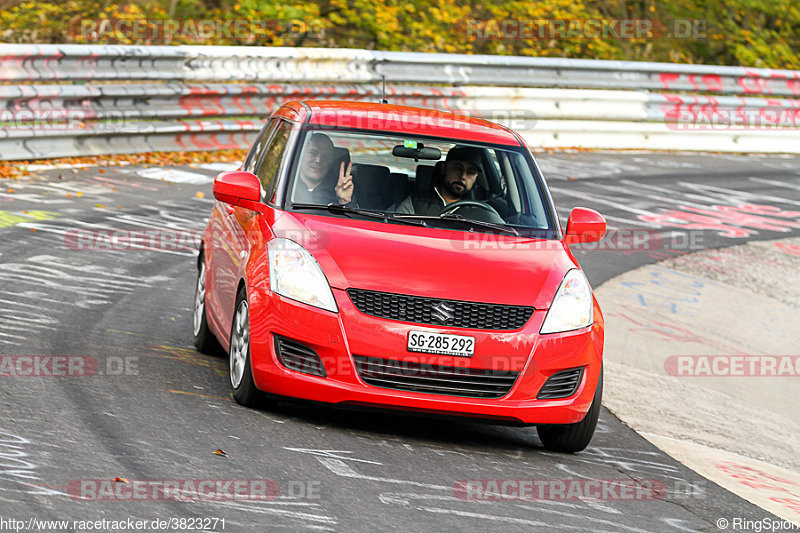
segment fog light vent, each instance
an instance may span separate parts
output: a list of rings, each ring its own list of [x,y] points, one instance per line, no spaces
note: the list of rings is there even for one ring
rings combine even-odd
[[[323,363],[317,353],[312,349],[298,342],[278,335],[274,335],[276,353],[279,360],[285,367],[291,370],[299,372],[323,377],[327,376]]]
[[[583,367],[561,371],[554,374],[547,380],[537,396],[537,399],[552,399],[565,398],[574,394],[581,382],[583,371]]]

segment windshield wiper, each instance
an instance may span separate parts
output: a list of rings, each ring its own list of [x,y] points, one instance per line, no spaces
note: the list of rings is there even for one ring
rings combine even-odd
[[[519,237],[519,231],[510,226],[489,222],[475,220],[467,218],[457,214],[447,213],[439,215],[424,215],[402,214],[395,214],[393,218],[397,219],[426,221],[424,220],[453,221],[468,225],[477,226],[485,228],[509,233]]]
[[[380,219],[385,222],[396,221],[413,225],[428,226],[423,220],[407,220],[399,219],[391,213],[380,211],[374,211],[350,207],[345,205],[329,203],[328,205],[305,203],[292,203],[292,208],[307,209],[313,209],[326,210],[331,213],[348,215],[353,214],[361,215],[367,217]]]

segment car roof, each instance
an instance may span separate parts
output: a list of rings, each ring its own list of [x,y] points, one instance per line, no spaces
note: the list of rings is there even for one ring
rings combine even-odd
[[[463,141],[469,141],[518,146],[522,145],[513,132],[504,126],[481,119],[444,111],[406,106],[357,101],[310,100],[286,102],[275,114],[300,122],[323,126],[364,130],[439,137]]]

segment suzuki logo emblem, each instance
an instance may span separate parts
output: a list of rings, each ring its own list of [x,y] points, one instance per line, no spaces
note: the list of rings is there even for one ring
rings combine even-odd
[[[454,316],[455,308],[450,304],[446,302],[440,302],[433,305],[431,311],[432,318],[437,321],[443,324],[449,323],[453,320]]]

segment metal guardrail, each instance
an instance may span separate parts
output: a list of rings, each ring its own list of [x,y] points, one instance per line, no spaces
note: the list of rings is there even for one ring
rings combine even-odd
[[[0,80],[23,82],[58,80],[129,80],[240,81],[376,83],[385,75],[387,82],[459,85],[478,85],[686,91],[723,94],[786,96],[800,96],[800,71],[756,68],[641,62],[505,56],[394,52],[345,49],[211,46],[60,45],[28,45],[4,44],[0,56]]]
[[[17,82],[122,80],[129,81],[153,80],[176,81],[228,81],[321,82],[356,83],[376,81],[376,74],[373,69],[374,53],[366,50],[260,47],[206,46],[70,45],[26,45],[4,44],[0,57],[0,80]]]
[[[548,58],[407,53],[341,49],[194,46],[2,45],[0,60],[0,140],[0,159],[22,159],[159,150],[189,150],[248,146],[264,118],[283,101],[300,98],[380,99],[379,82],[385,75],[389,99],[394,103],[455,110],[503,122],[522,133],[533,146],[800,152],[800,72],[696,65]]]
[[[510,85],[530,87],[552,87],[685,91],[724,94],[787,96],[800,96],[800,71],[644,62],[504,56],[435,54],[395,52],[375,52],[378,63],[375,71],[386,76],[387,81],[414,83],[441,78],[445,83],[465,85]]]

